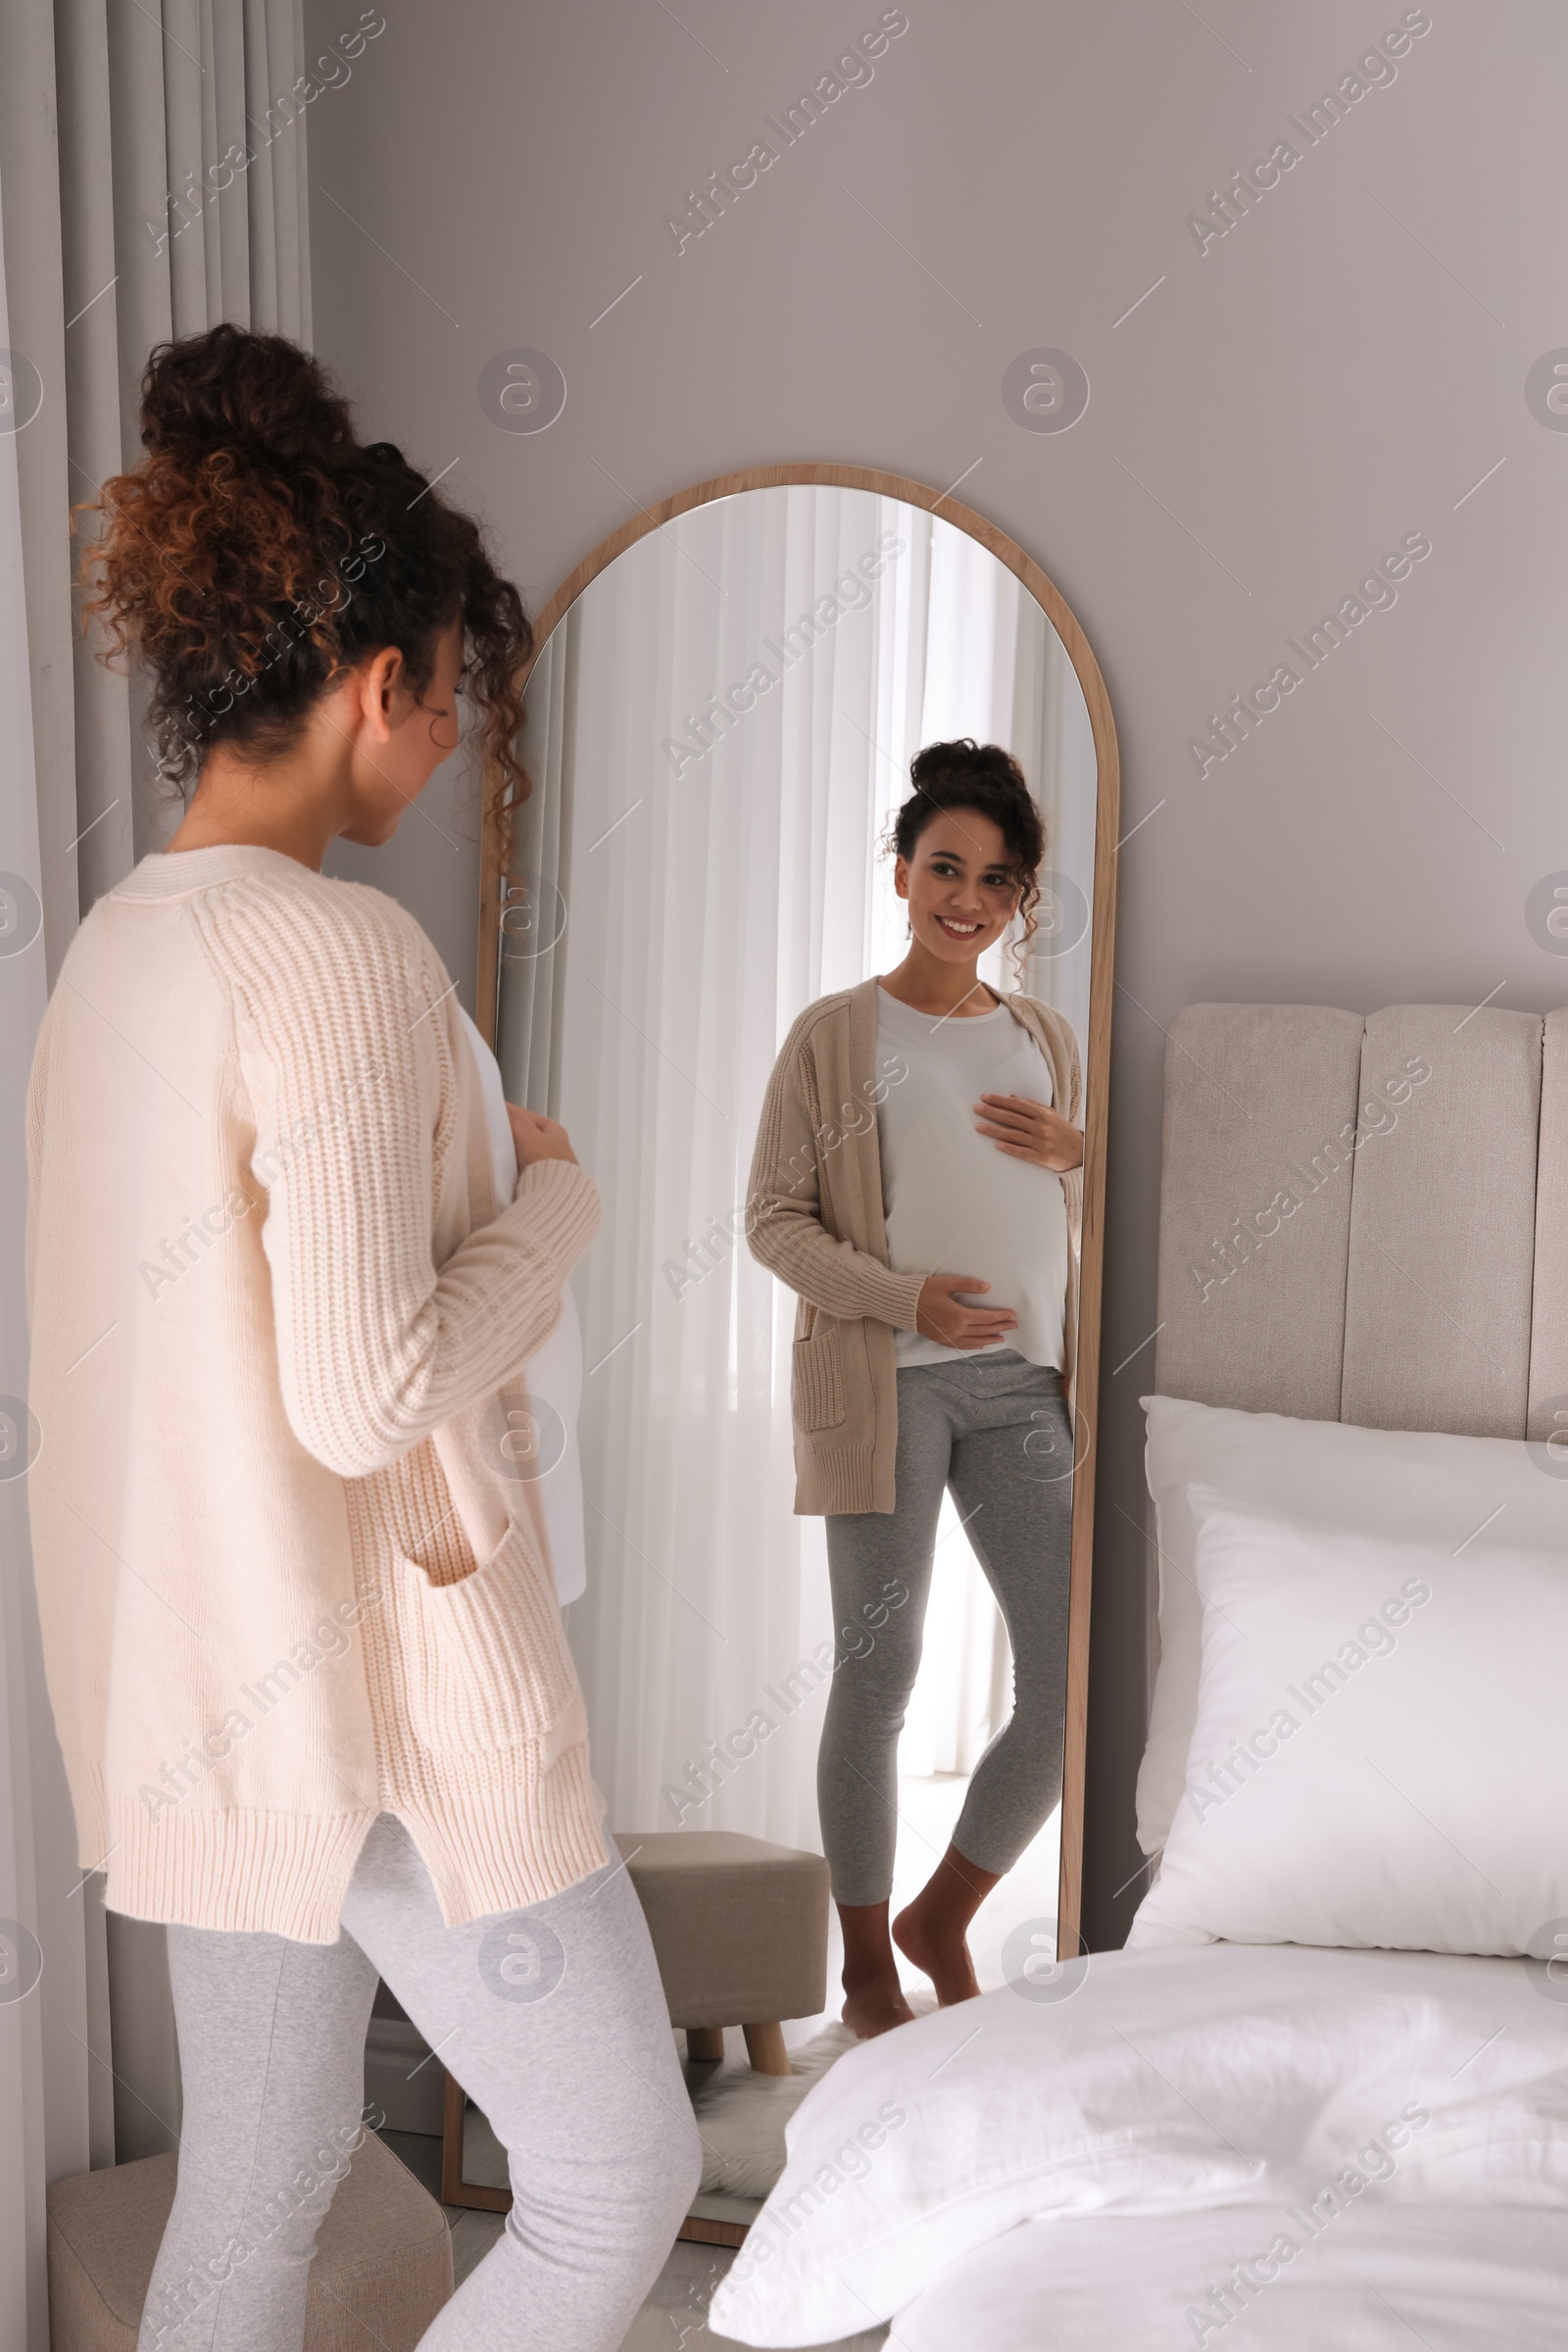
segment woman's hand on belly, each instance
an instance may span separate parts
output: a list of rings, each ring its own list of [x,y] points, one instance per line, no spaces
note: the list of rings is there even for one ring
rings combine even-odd
[[[918,1297],[916,1329],[923,1337],[961,1350],[975,1350],[994,1345],[1019,1326],[1017,1313],[1010,1307],[975,1307],[960,1303],[955,1293],[986,1293],[992,1286],[982,1279],[941,1272],[925,1279]]]
[[[995,1140],[998,1149],[1058,1174],[1069,1172],[1084,1163],[1084,1133],[1050,1106],[1021,1096],[986,1094],[975,1105],[978,1132]]]

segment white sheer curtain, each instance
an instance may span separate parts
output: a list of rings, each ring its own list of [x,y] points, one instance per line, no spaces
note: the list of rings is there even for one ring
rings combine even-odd
[[[912,524],[930,534],[924,611],[909,632],[923,646],[919,702],[900,765],[880,764],[877,790],[889,812],[904,798],[908,760],[921,745],[966,735],[1006,745],[1022,766],[1046,822],[1048,873],[1087,879],[1093,873],[1095,794],[1082,786],[1096,771],[1092,730],[1083,692],[1062,642],[1017,580],[980,543],[959,530],[913,515]],[[910,1775],[971,1772],[1009,1707],[1010,1649],[1003,1622],[948,1495],[942,1509],[920,1676],[899,1749],[902,1772]],[[1062,914],[1074,921],[1070,885],[1064,893],[1043,888],[1037,949],[1025,962],[1022,987],[1066,1014],[1083,1045],[1086,1036],[1089,965],[1086,937],[1060,955]],[[906,953],[908,925],[886,876],[873,893],[869,970],[886,971]],[[1004,941],[982,958],[981,976],[1002,993],[1018,986],[1014,956]]]
[[[42,2352],[48,2341],[44,2186],[55,2175],[85,2169],[89,2159],[88,2043],[92,2001],[84,1937],[69,1799],[44,1692],[28,1540],[25,1470],[32,1444],[24,1400],[27,1351],[22,1258],[27,1183],[24,1103],[31,1050],[47,997],[41,935],[41,871],[22,561],[22,518],[15,434],[0,431],[0,2344],[6,2352]],[[0,349],[11,348],[4,272],[0,267]],[[0,169],[0,220],[12,194]]]
[[[530,683],[527,753],[536,783],[516,860],[533,881],[502,958],[499,1039],[509,1095],[562,1117],[606,1201],[603,1233],[575,1278],[586,1336],[583,1439],[590,1588],[566,1619],[591,1709],[596,1772],[616,1827],[727,1826],[800,1844],[815,1844],[814,1764],[832,1628],[820,1520],[794,1517],[789,1385],[793,1299],[751,1258],[738,1226],[762,1091],[786,1030],[805,1004],[901,959],[905,925],[878,844],[920,744],[955,732],[1006,741],[1038,775],[1049,627],[1013,577],[965,535],[920,512],[859,492],[799,486],[705,506],[637,543],[589,587],[552,638]],[[906,1735],[905,1769],[968,1770],[1004,1705],[1004,1636],[965,1541],[944,1542],[920,1708]],[[760,662],[777,679],[726,727],[700,714]],[[812,614],[816,641],[785,668],[786,627]],[[881,549],[891,560],[869,588],[858,563]]]

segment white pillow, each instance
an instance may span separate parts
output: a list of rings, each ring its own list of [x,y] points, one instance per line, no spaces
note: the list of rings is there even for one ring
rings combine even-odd
[[[1412,1484],[1411,1439],[1341,1430],[1365,1441],[1356,1502],[1372,1525],[1334,1524],[1349,1498],[1344,1489],[1323,1494],[1312,1518],[1242,1506],[1223,1487],[1188,1481],[1182,1491],[1196,1529],[1195,1575],[1203,1611],[1197,1714],[1179,1802],[1154,1884],[1134,1920],[1129,1948],[1215,1939],[1518,1955],[1568,1913],[1568,1841],[1562,1832],[1561,1770],[1568,1747],[1568,1487],[1543,1471],[1524,1443],[1433,1437],[1424,1443],[1452,1515],[1440,1536],[1417,1525],[1433,1517],[1431,1494]],[[1321,1454],[1310,1426],[1262,1415],[1283,1457],[1299,1432],[1302,1453]],[[1534,1491],[1489,1473],[1511,1457]],[[1402,1510],[1409,1533],[1384,1532]],[[1287,1484],[1299,1493],[1301,1458]]]
[[[1162,1848],[1182,1794],[1197,1709],[1203,1607],[1196,1579],[1196,1527],[1186,1494],[1191,1484],[1204,1484],[1239,1507],[1395,1537],[1425,1538],[1450,1552],[1500,1504],[1506,1507],[1492,1529],[1516,1545],[1568,1548],[1568,1486],[1545,1474],[1544,1447],[1510,1440],[1385,1431],[1210,1407],[1168,1396],[1141,1398],[1148,1415],[1147,1471],[1158,1541],[1160,1656],[1137,1795],[1137,1834],[1146,1853]]]

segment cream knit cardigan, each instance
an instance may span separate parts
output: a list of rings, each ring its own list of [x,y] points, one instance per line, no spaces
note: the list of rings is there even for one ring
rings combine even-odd
[[[378,1810],[403,1818],[429,1868],[449,1926],[553,1895],[607,1861],[580,1694],[554,1592],[542,1513],[513,1458],[523,1365],[559,1321],[562,1284],[600,1220],[596,1187],[575,1163],[537,1163],[498,1206],[478,1076],[442,962],[415,919],[378,890],[323,877],[277,851],[229,845],[150,856],[92,907],[69,950],[40,1030],[28,1095],[30,1403],[42,1440],[27,1482],[47,1678],[74,1798],[81,1867],[107,1867],[109,1906],[142,1918],[331,1941],[360,1846]]]
[[[879,981],[874,977],[814,1002],[796,1019],[780,1052],[765,1092],[748,1187],[746,1231],[750,1251],[798,1295],[792,1364],[792,1412],[799,1514],[844,1515],[894,1511],[898,1418],[896,1330],[914,1330],[923,1275],[895,1273],[888,1264],[877,1109],[890,1082],[875,1067]],[[1077,1040],[1069,1023],[1051,1007],[1020,993],[1001,1001],[1040,1047],[1052,1073],[1054,1103],[1074,1126],[1082,1122],[1082,1074]],[[1082,1169],[1060,1176],[1069,1242],[1063,1331],[1063,1377],[1070,1407],[1076,1407],[1075,1348],[1083,1192]]]

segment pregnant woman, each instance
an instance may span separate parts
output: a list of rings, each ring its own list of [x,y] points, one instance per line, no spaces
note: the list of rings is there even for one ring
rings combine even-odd
[[[143,383],[142,461],[103,489],[94,608],[141,658],[165,772],[196,784],[177,831],[91,907],[68,952],[39,1035],[28,1104],[31,1403],[44,1439],[28,1482],[47,1671],[86,1868],[105,1868],[110,1908],[166,1924],[184,2097],[176,2193],[141,2321],[140,2352],[299,2352],[316,2232],[361,2131],[364,2038],[379,1975],[507,2145],[514,2202],[503,2235],[420,2339],[442,2352],[612,2352],[662,2263],[699,2177],[698,2148],[644,1918],[606,1835],[577,1683],[561,1625],[538,1482],[518,1478],[507,1395],[561,1323],[564,1280],[597,1229],[599,1198],[559,1124],[510,1106],[514,1160],[491,1152],[481,1070],[434,946],[395,899],[320,872],[333,840],[385,844],[459,737],[460,693],[474,710],[488,788],[517,787],[515,672],[532,639],[515,588],[493,568],[477,529],[388,443],[366,444],[315,363],[283,340],[222,327],[155,352]]]
[[[1073,1459],[1071,1390],[1083,1156],[1080,1061],[1071,1027],[1044,1004],[1017,993],[1000,997],[978,979],[978,959],[1018,919],[1031,937],[1045,845],[1041,819],[1017,764],[1003,749],[966,740],[928,747],[911,763],[912,792],[894,819],[895,888],[908,906],[910,951],[895,971],[810,1004],[789,1033],[767,1089],[750,1181],[750,1247],[800,1298],[792,1363],[799,1513],[823,1513],[837,1632],[835,1668],[818,1763],[819,1818],[844,1937],[845,2020],[864,2038],[910,2019],[893,1947],[931,1977],[943,2005],[978,1992],[965,1936],[976,1909],[1046,1821],[1060,1797]],[[916,1675],[938,1517],[949,1489],[1007,1627],[1014,1660],[1014,1709],[975,1769],[951,1844],[922,1892],[889,1925],[897,1813],[897,1742]]]

